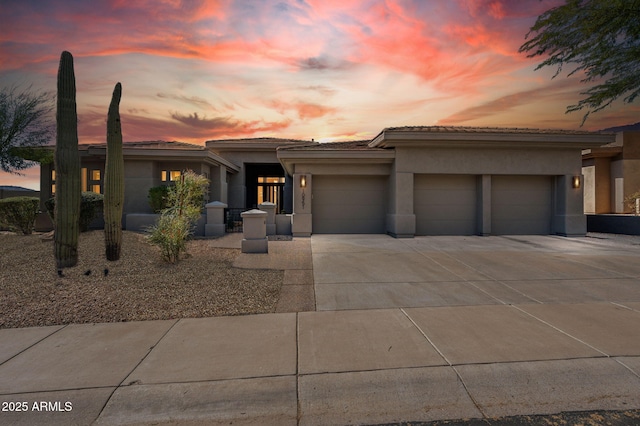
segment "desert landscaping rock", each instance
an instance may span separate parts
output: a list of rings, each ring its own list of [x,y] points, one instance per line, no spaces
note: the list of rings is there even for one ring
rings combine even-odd
[[[79,241],[79,261],[76,267],[64,269],[62,278],[57,275],[53,254],[53,241],[41,240],[40,235],[21,236],[6,232],[0,233],[0,243],[3,253],[0,259],[0,328],[30,327],[69,324],[208,317],[212,316],[254,314],[275,312],[283,280],[283,270],[258,270],[234,268],[233,263],[240,254],[240,249],[211,247],[213,240],[199,239],[187,243],[187,256],[174,266],[162,261],[158,249],[148,244],[143,234],[124,231],[122,254],[120,261],[110,262],[105,259],[103,230],[81,233]],[[105,277],[104,269],[110,270]]]

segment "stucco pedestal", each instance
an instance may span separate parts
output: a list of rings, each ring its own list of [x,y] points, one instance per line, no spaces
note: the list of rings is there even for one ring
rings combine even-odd
[[[225,233],[224,214],[224,210],[227,206],[227,204],[218,201],[214,201],[209,203],[205,205],[206,211],[206,215],[205,236],[223,236]]]
[[[267,213],[260,210],[254,209],[241,213],[243,220],[243,232],[244,238],[241,243],[241,249],[242,253],[268,253],[268,240],[266,234],[266,229]]]
[[[276,231],[275,214],[276,204],[269,202],[264,202],[258,206],[260,210],[267,213],[266,228],[266,235],[275,235]]]

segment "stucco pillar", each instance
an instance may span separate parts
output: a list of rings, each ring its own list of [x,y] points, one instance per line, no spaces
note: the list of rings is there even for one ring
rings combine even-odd
[[[259,210],[263,211],[267,213],[266,228],[266,235],[275,235],[276,231],[275,214],[276,204],[269,202],[263,202],[258,206]]]
[[[555,178],[555,208],[552,232],[565,236],[585,236],[587,231],[586,220],[583,204],[584,199],[583,190],[583,177],[580,175],[576,175],[579,183],[577,189],[574,184],[574,175],[562,175]]]
[[[224,209],[227,208],[227,204],[218,201],[214,201],[209,203],[205,205],[206,213],[205,236],[221,236],[225,234],[224,213]]]
[[[241,213],[243,221],[243,235],[244,237],[241,243],[241,249],[242,253],[268,253],[268,240],[266,234],[266,227],[267,213],[263,211],[254,209]]]
[[[293,177],[293,204],[292,227],[292,233],[294,237],[307,237],[311,235],[312,231],[312,175],[308,173],[296,173]]]
[[[218,166],[212,166],[210,170],[210,195],[212,200],[218,200],[224,203],[228,202],[227,201],[227,179],[226,175],[227,171],[226,167],[223,164]]]
[[[491,175],[482,175],[478,177],[477,204],[477,231],[479,235],[484,236],[491,235]]]
[[[391,174],[389,191],[390,197],[390,212],[387,216],[387,232],[391,235],[397,238],[412,238],[415,236],[416,222],[414,211],[414,174],[410,172],[396,172]]]

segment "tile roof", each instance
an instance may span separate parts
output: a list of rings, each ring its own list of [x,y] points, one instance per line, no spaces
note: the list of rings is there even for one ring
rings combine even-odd
[[[301,140],[285,138],[263,137],[256,137],[254,138],[245,138],[225,139],[221,139],[207,140],[206,142],[207,144],[224,143],[244,143],[248,142],[265,143],[275,143],[292,144],[311,143],[307,140]]]
[[[205,150],[205,146],[175,141],[135,141],[133,142],[123,142],[123,148],[132,149],[165,149],[188,150]],[[83,149],[102,148],[106,147],[106,143],[97,143],[93,144],[83,144],[79,145],[79,149]]]
[[[583,130],[544,129],[528,128],[490,127],[451,126],[407,126],[403,127],[391,127],[383,129],[381,133],[386,131],[403,132],[418,132],[441,133],[498,133],[521,134],[574,134],[576,135],[600,133]]]
[[[381,150],[384,148],[373,148],[369,146],[371,140],[360,140],[358,141],[351,141],[333,142],[317,143],[319,142],[308,143],[304,145],[290,146],[279,147],[278,150],[321,150],[325,151],[332,150],[347,150],[351,151],[356,150]]]

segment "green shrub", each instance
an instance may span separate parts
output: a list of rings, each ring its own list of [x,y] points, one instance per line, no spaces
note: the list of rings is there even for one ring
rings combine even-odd
[[[155,225],[149,229],[148,241],[152,244],[160,247],[162,258],[166,261],[172,263],[176,263],[179,259],[181,253],[186,250],[186,240],[191,234],[192,224],[186,216],[182,216],[167,214],[161,214]]]
[[[181,252],[185,251],[187,238],[191,235],[193,226],[200,216],[203,206],[204,195],[209,183],[206,178],[189,170],[180,176],[179,180],[169,189],[167,199],[168,207],[162,210],[160,216],[155,225],[149,228],[147,237],[149,242],[160,247],[163,259],[174,264],[179,260]]]
[[[12,197],[0,200],[0,225],[13,231],[27,235],[32,233],[35,223],[36,217],[39,211],[39,199],[35,197],[20,196],[22,197]]]
[[[159,213],[168,207],[168,199],[169,187],[164,185],[149,188],[148,198],[150,207],[151,207],[154,213]]]
[[[99,213],[103,211],[104,196],[102,194],[91,192],[82,192],[81,197],[80,215],[79,219],[80,223],[80,231],[85,232],[89,230],[89,225],[97,218]],[[55,208],[55,197],[53,197],[46,201],[45,202],[45,206],[50,217],[55,222],[54,214]]]
[[[638,191],[634,193],[625,198],[625,201],[624,199],[626,205],[635,216],[639,213],[636,211],[636,199],[640,199],[640,191]]]

